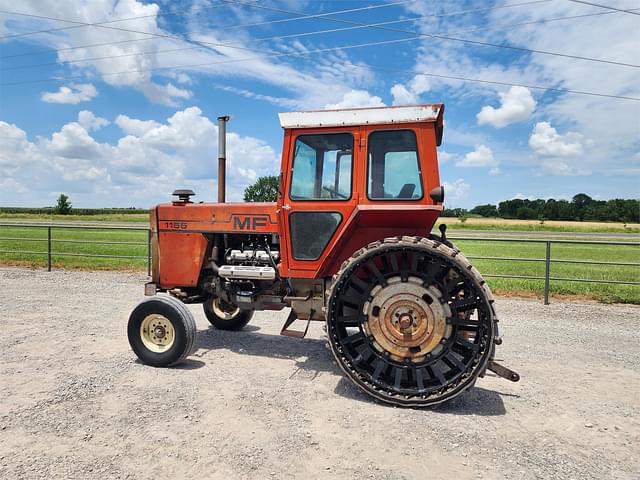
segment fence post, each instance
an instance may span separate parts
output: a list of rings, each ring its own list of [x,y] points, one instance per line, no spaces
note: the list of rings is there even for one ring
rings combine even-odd
[[[51,272],[52,268],[52,230],[51,226],[47,226],[48,238],[48,243],[47,260],[48,272]]]
[[[551,247],[551,241],[547,241],[546,244],[545,270],[545,276],[544,299],[544,305],[549,305],[550,276]]]
[[[147,275],[150,276],[151,274],[151,244],[152,234],[151,229],[148,230],[147,257]]]

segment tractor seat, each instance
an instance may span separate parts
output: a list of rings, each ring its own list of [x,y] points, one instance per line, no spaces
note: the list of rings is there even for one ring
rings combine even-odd
[[[407,183],[408,184],[404,184],[397,197],[395,198],[402,199],[411,199],[415,190],[416,186],[417,185],[413,184]]]

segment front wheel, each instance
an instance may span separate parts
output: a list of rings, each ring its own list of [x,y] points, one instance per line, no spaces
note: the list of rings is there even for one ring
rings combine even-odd
[[[136,307],[131,314],[128,323],[128,337],[131,348],[143,363],[156,367],[165,367],[175,365],[183,361],[193,350],[196,334],[196,325],[192,314],[182,302],[172,297],[159,295],[145,300]]]
[[[253,311],[249,310],[242,310],[234,304],[228,303],[217,297],[207,299],[203,304],[204,312],[209,322],[216,328],[222,330],[228,330],[233,331],[242,329],[249,323],[253,315]]]

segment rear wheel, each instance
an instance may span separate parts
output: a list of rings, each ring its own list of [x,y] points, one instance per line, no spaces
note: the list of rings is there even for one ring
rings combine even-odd
[[[253,315],[253,311],[249,310],[242,310],[237,306],[231,303],[226,302],[217,297],[208,299],[203,303],[204,313],[208,320],[215,328],[223,330],[239,330],[245,327],[250,321]]]
[[[172,297],[159,295],[145,300],[138,305],[131,314],[128,323],[128,338],[131,347],[141,361],[148,365],[159,367],[171,366],[179,363],[185,359],[193,350],[196,334],[196,328],[195,321],[191,313],[183,303]]]
[[[477,270],[457,251],[434,240],[417,237],[401,237],[375,242],[355,253],[342,267],[335,277],[330,291],[327,312],[327,328],[332,350],[342,369],[365,392],[385,402],[403,406],[428,406],[454,398],[470,387],[485,369],[492,352],[497,328],[491,293]]]

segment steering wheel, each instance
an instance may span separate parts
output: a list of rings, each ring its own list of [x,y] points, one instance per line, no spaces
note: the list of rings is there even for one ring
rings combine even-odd
[[[332,198],[340,198],[347,199],[349,198],[345,195],[327,186],[324,186],[323,184],[322,189],[323,189],[329,192],[332,196]]]

